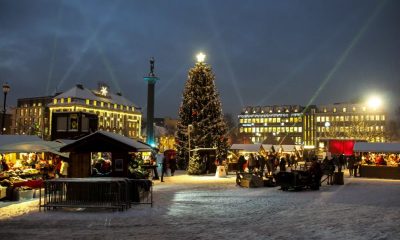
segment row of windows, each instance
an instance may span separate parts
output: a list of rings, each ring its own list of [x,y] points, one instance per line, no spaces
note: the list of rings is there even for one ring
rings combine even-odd
[[[321,122],[340,121],[342,122],[347,121],[385,121],[385,115],[353,115],[349,116],[348,115],[344,116],[318,116],[317,118],[317,122]]]
[[[252,142],[255,143],[262,143],[265,139],[265,137],[251,137]],[[290,137],[294,142],[294,143],[299,145],[302,144],[302,138],[300,137]],[[282,139],[280,138],[282,137],[278,136],[274,138],[276,139],[276,141],[278,142]]]
[[[41,116],[42,114],[42,110],[41,108],[37,108],[31,109],[33,108],[28,109],[30,108],[27,108],[23,109],[17,109],[17,114],[21,116],[22,117],[28,115],[37,115]]]
[[[347,107],[343,107],[342,109],[341,107],[341,112],[348,112],[349,109]],[[353,106],[351,109],[354,113],[355,112],[358,110],[360,110],[356,108],[358,107]],[[364,112],[368,109],[364,106],[359,108]],[[337,111],[338,113],[338,108],[334,107],[332,110],[332,112],[336,113]],[[328,109],[327,108],[323,108],[323,112],[326,113],[328,112]]]
[[[356,126],[354,127],[318,127],[317,130],[319,132],[380,132],[378,131],[383,132],[384,130],[384,126]]]
[[[295,132],[302,132],[302,127],[251,127],[241,127],[240,130],[241,134],[242,132],[249,133],[264,133],[262,132],[269,133],[273,133],[286,132],[290,133]]]
[[[129,114],[120,113],[116,112],[106,111],[105,110],[91,109],[78,107],[77,106],[76,111],[81,111],[90,113],[95,114],[100,117],[111,118],[117,118],[121,121],[125,119],[123,119],[126,115],[127,119],[127,120],[140,121],[140,116]],[[69,108],[57,108],[51,109],[55,112],[68,112],[72,111],[72,107],[67,107]]]
[[[303,118],[299,117],[290,117],[288,118],[242,118],[238,121],[241,123],[278,123],[285,122],[294,123],[301,122]]]
[[[32,107],[37,107],[35,106],[41,107],[42,105],[42,103],[40,102],[38,103],[34,103],[33,102]],[[24,104],[21,106],[26,108],[31,106],[27,104]]]
[[[276,112],[279,113],[283,112],[288,113],[290,112],[289,109],[276,109]],[[262,113],[262,114],[266,112],[271,113],[275,112],[271,109],[267,111],[261,110],[260,113]],[[294,109],[293,112],[297,113],[299,111],[298,109]],[[253,110],[252,113],[254,114],[258,112],[259,111]],[[247,110],[246,109],[245,114],[247,114],[250,112]]]
[[[115,104],[99,101],[86,99],[85,101],[86,105],[90,105],[104,107],[122,110],[131,111],[135,111],[135,108],[133,107]],[[64,103],[71,103],[71,98],[61,98],[59,99],[53,99],[53,103],[55,104],[59,103],[63,104]]]

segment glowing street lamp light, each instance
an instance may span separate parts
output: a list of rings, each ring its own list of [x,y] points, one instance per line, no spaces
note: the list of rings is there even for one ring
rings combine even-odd
[[[4,103],[3,107],[3,111],[1,127],[1,135],[3,135],[5,130],[4,124],[5,120],[6,110],[6,102],[7,94],[10,90],[10,87],[7,82],[5,83],[4,83],[2,87],[3,89],[4,96],[4,100],[3,103]]]
[[[370,98],[369,97],[367,104],[368,102],[368,106],[374,109],[375,109],[379,108],[382,104],[382,102],[381,98],[377,97],[378,96],[374,96]]]
[[[197,61],[199,63],[201,63],[205,61],[206,55],[201,52],[200,53],[196,55]]]
[[[325,124],[325,127],[328,127],[326,128],[330,127],[330,122],[325,122],[324,126]]]

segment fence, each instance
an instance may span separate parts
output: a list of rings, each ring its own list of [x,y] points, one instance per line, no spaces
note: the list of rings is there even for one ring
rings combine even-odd
[[[44,181],[44,193],[40,189],[39,209],[49,210],[66,207],[79,208],[108,208],[121,211],[125,210],[131,207],[132,204],[148,204],[152,205],[153,200],[152,195],[152,181],[144,179],[110,178],[61,178]]]

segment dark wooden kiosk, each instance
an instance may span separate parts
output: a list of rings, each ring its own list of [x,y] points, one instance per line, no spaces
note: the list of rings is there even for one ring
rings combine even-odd
[[[359,171],[360,177],[372,178],[393,179],[400,179],[400,166],[398,163],[393,165],[394,164],[386,163],[389,165],[376,165],[373,161],[371,164],[367,165],[364,164],[360,165]],[[371,143],[361,142],[354,145],[354,152],[361,154],[365,154],[374,153],[387,155],[394,154],[400,154],[400,143]]]
[[[45,189],[43,201],[40,201],[40,208],[42,207],[46,210],[61,207],[72,207],[85,208],[89,207],[98,208],[109,208],[121,210],[129,208],[132,203],[143,203],[152,204],[152,184],[151,180],[145,179],[132,179],[128,178],[128,165],[131,158],[130,152],[144,152],[154,150],[151,146],[142,142],[113,133],[104,131],[97,131],[61,148],[60,152],[69,152],[70,154],[68,173],[68,178],[62,178],[45,181]],[[107,152],[111,153],[111,171],[108,177],[91,177],[92,171],[91,152]]]

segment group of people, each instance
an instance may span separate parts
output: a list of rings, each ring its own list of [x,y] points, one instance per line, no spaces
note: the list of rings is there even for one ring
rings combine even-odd
[[[399,166],[400,164],[400,154],[386,154],[380,153],[382,154],[368,153],[367,153],[362,156],[362,164],[371,165],[376,164],[374,165],[381,166]]]
[[[240,155],[238,161],[238,165],[237,170],[240,172],[246,171],[253,172],[258,172],[263,174],[266,166],[267,170],[267,175],[270,175],[277,170],[279,166],[279,171],[286,171],[286,167],[292,167],[297,168],[298,158],[293,154],[289,154],[283,155],[279,157],[275,154],[269,154],[266,159],[262,154],[254,154],[252,153],[247,156],[247,160],[244,155]]]

